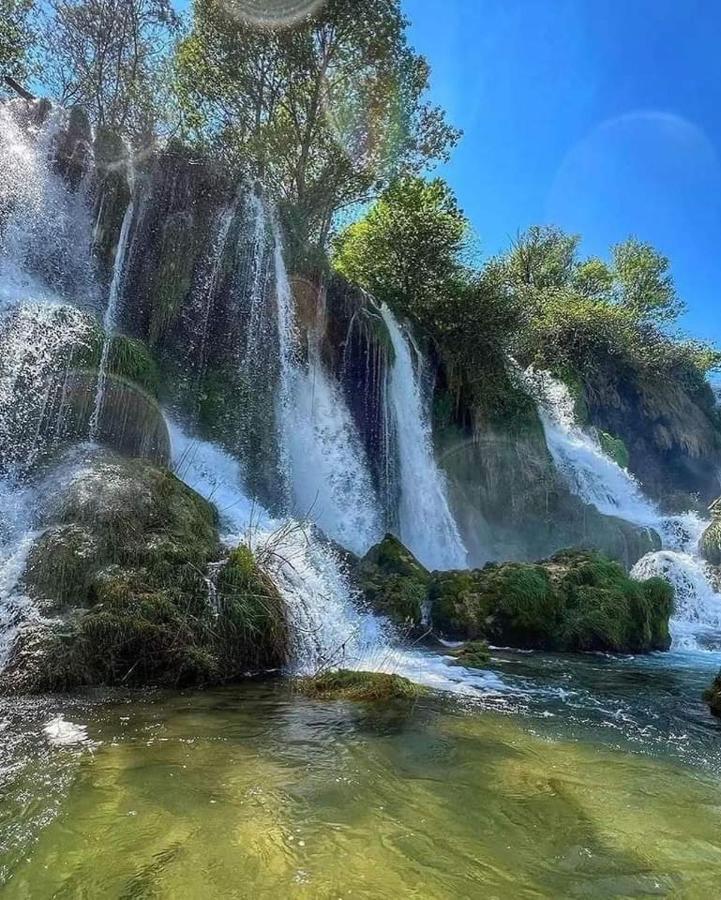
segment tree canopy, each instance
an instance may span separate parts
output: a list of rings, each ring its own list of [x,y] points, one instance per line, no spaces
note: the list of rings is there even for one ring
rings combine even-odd
[[[31,46],[33,38],[31,23],[31,14],[33,6],[33,0],[0,0],[0,75],[9,75],[19,79],[24,79],[28,73],[28,52]]]
[[[426,99],[430,73],[426,61],[409,47],[399,0],[328,0],[303,21],[284,29],[260,28],[217,0],[194,0],[191,30],[179,47],[176,61],[177,91],[185,135],[222,156],[250,176],[260,178],[283,208],[297,244],[312,240],[323,246],[337,211],[368,200],[401,175],[422,172],[430,163],[446,159],[459,134],[447,124],[443,112]]]

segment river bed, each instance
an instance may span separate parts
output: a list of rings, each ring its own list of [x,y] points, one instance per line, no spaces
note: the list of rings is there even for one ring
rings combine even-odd
[[[299,695],[290,681],[278,679],[200,693],[111,693],[5,701],[0,708],[1,738],[0,880],[6,898],[395,898],[716,896],[721,872],[721,728],[708,714],[699,697],[719,662],[715,654],[670,653],[635,659],[590,655],[573,657],[495,651],[492,679],[447,666],[456,690],[430,693],[409,707],[311,701]],[[445,660],[419,653],[418,665],[445,666]]]

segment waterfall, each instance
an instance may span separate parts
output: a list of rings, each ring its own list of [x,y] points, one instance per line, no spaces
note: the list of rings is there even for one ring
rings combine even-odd
[[[422,358],[387,306],[383,305],[380,312],[388,329],[395,356],[388,384],[388,402],[391,411],[395,442],[399,459],[400,492],[399,507],[399,524],[400,538],[424,565],[431,569],[465,568],[467,564],[467,553],[450,509],[445,479],[434,458],[429,415],[423,397],[420,367]]]
[[[103,342],[98,372],[98,378],[94,406],[89,425],[90,440],[96,440],[105,397],[110,352],[117,324],[117,314],[126,262],[128,241],[134,217],[135,204],[132,196],[125,211],[115,256],[107,303],[103,319]]]
[[[639,483],[632,475],[604,453],[596,435],[583,430],[576,421],[573,398],[567,386],[547,373],[528,370],[524,375],[526,383],[539,402],[539,412],[549,450],[557,468],[574,494],[606,515],[615,516],[637,525],[654,529],[662,538],[663,550],[646,555],[631,571],[635,578],[663,577],[672,583],[676,590],[675,610],[670,624],[674,649],[721,648],[721,596],[714,588],[711,570],[699,555],[698,549],[701,536],[708,524],[691,512],[675,516],[664,516],[653,501],[645,496]]]
[[[317,333],[310,328],[307,363],[300,359],[292,291],[284,260],[280,230],[273,216],[274,266],[277,306],[280,386],[277,411],[281,448],[281,463],[287,481],[291,509],[296,516],[311,518],[326,535],[357,554],[363,554],[383,536],[382,517],[363,445],[339,385],[332,380],[321,360]]]
[[[311,673],[326,665],[345,666],[373,665],[389,652],[384,633],[384,621],[358,609],[351,587],[333,550],[318,537],[313,528],[291,518],[276,521],[248,495],[243,485],[242,467],[238,461],[213,444],[191,438],[174,424],[171,428],[174,468],[179,478],[217,506],[221,517],[223,538],[228,547],[245,541],[263,558],[286,603],[291,631],[294,670],[300,673]]]

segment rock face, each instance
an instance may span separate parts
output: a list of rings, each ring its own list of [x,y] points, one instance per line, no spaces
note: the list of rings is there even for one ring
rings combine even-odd
[[[661,548],[661,538],[653,531],[600,513],[571,493],[555,467],[546,445],[543,430],[535,405],[506,377],[504,392],[507,411],[483,409],[473,397],[461,397],[460,406],[454,404],[451,394],[440,385],[436,393],[435,430],[438,456],[446,473],[450,492],[461,530],[472,557],[529,561],[545,557],[565,548],[595,550],[621,563],[629,570],[642,556]]]
[[[372,607],[400,625],[419,625],[424,608],[429,611],[434,630],[449,638],[484,641],[517,647],[565,651],[647,652],[670,647],[668,624],[673,604],[673,588],[660,578],[640,583],[629,578],[619,564],[590,552],[564,551],[538,564],[516,563],[492,564],[477,570],[428,573],[395,538],[388,536],[358,565],[358,581]]]
[[[62,690],[82,685],[145,684],[184,685],[215,683],[239,677],[249,671],[282,665],[287,655],[287,631],[283,603],[276,589],[258,569],[249,548],[239,547],[226,561],[219,542],[214,508],[170,473],[146,462],[104,454],[74,463],[56,476],[59,500],[49,517],[51,522],[30,553],[25,576],[26,589],[48,624],[26,628],[4,675],[5,689],[29,691]]]

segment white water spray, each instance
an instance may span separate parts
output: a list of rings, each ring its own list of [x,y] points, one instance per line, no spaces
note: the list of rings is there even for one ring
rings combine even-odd
[[[399,508],[400,538],[426,567],[432,569],[466,568],[467,564],[467,552],[459,533],[450,508],[445,479],[434,458],[430,423],[422,393],[420,373],[411,353],[420,363],[420,357],[388,307],[383,304],[381,313],[388,330],[394,351],[395,358],[390,376],[388,401],[391,409],[395,440],[399,457],[400,479],[400,499]]]
[[[653,502],[645,496],[637,480],[603,452],[597,437],[582,430],[576,422],[573,399],[567,386],[547,373],[529,370],[525,375],[526,382],[539,399],[539,412],[548,446],[557,468],[574,494],[606,515],[615,516],[637,525],[654,529],[662,538],[663,550],[649,554],[637,563],[632,572],[633,577],[641,579],[659,576],[671,582],[676,590],[675,608],[670,626],[674,649],[700,649],[721,646],[721,597],[713,587],[710,569],[698,554],[699,541],[708,524],[691,512],[677,516],[664,516]]]
[[[286,602],[292,634],[294,669],[302,673],[312,673],[324,666],[353,666],[383,657],[388,651],[382,620],[360,610],[339,561],[332,550],[315,536],[312,528],[293,520],[275,520],[245,493],[240,463],[212,443],[192,439],[176,426],[170,426],[175,473],[187,484],[218,507],[221,517],[224,542],[230,547],[244,541],[267,559],[271,574]]]
[[[277,411],[281,448],[281,463],[287,479],[292,509],[295,515],[311,518],[327,536],[360,555],[382,536],[382,518],[361,440],[338,385],[331,380],[322,363],[315,333],[309,336],[309,360],[307,364],[300,362],[297,348],[298,334],[295,322],[292,292],[284,260],[280,233],[276,220],[272,217],[280,366],[280,387]]]
[[[108,296],[108,300],[103,319],[103,343],[98,372],[98,379],[94,406],[89,425],[90,440],[95,441],[97,437],[105,396],[108,372],[109,356],[117,324],[117,315],[126,263],[128,243],[134,217],[135,206],[132,194],[124,215],[114,261],[113,270]]]

